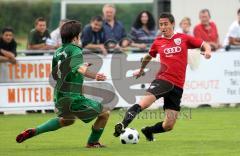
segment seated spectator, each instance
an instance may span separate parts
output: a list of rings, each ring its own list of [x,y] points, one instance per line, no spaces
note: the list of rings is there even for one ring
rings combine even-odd
[[[104,45],[104,44],[106,40],[105,35],[103,29],[103,20],[101,16],[96,16],[91,19],[90,24],[86,25],[83,30],[81,37],[82,42],[82,46],[83,48],[92,49],[96,51],[101,51],[103,55],[105,55],[107,54],[107,50]]]
[[[189,35],[193,35],[193,32],[191,30],[191,21],[189,17],[184,17],[181,21],[179,25],[180,27],[175,31],[177,32]]]
[[[131,29],[130,35],[132,40],[137,43],[142,43],[151,44],[155,38],[156,36],[155,23],[154,19],[151,13],[147,11],[143,11],[139,13]]]
[[[50,34],[53,45],[55,45],[57,47],[61,46],[62,42],[61,36],[60,33],[60,29],[62,25],[68,21],[68,19],[62,19],[64,20],[60,20],[58,28],[57,28],[50,33],[52,34]]]
[[[35,20],[35,28],[31,30],[31,31],[28,38],[28,44],[27,48],[33,50],[47,50],[56,49],[57,47],[48,42],[50,38],[51,38],[48,30],[47,29],[46,24],[46,20],[44,18],[40,17]]]
[[[9,27],[7,27],[2,30],[2,34],[0,38],[0,63],[3,62],[9,62],[14,64],[16,63],[16,59],[15,58],[17,54],[16,53],[17,44],[15,40],[14,39],[13,33],[13,29]]]
[[[220,48],[221,46],[219,42],[219,37],[218,33],[217,28],[214,22],[210,21],[210,13],[208,9],[204,9],[200,11],[199,15],[200,21],[201,23],[195,26],[194,31],[194,36],[200,38],[205,41],[209,43],[213,51],[214,51]]]
[[[226,37],[224,43],[225,46],[230,45],[240,46],[240,9],[238,9],[237,13],[238,19],[232,23],[230,27]]]

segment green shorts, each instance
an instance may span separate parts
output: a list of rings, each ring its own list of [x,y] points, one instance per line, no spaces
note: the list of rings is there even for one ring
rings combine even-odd
[[[97,117],[102,111],[102,107],[101,103],[87,98],[83,96],[79,95],[76,95],[72,96],[58,96],[58,97],[55,101],[55,105],[58,117],[62,117],[65,119],[73,120],[74,119],[77,117],[78,118],[84,122],[87,123],[91,121]]]

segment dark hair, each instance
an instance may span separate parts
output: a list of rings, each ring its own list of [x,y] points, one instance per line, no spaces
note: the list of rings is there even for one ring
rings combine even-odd
[[[147,28],[150,30],[153,30],[155,27],[155,21],[152,15],[149,11],[143,11],[138,14],[136,19],[133,25],[133,27],[137,29],[141,28],[143,24],[142,25],[141,18],[142,14],[145,13],[147,14],[148,18]]]
[[[203,9],[199,12],[202,13],[203,13],[207,12],[210,18],[211,16],[209,9]]]
[[[13,33],[14,32],[12,28],[10,27],[4,27],[1,32],[2,32],[3,35],[5,32],[12,32]]]
[[[62,43],[69,43],[73,41],[71,40],[75,37],[78,37],[81,31],[81,23],[79,21],[73,20],[71,20],[67,22],[62,25],[60,32],[62,40]]]
[[[104,19],[100,16],[95,16],[91,18],[91,22],[95,21],[102,22],[103,20]]]
[[[175,23],[175,21],[174,17],[171,13],[163,12],[165,13],[161,13],[159,17],[159,19],[164,18],[165,18],[169,19],[170,23]]]
[[[240,7],[237,12],[237,14],[240,14]]]
[[[46,22],[46,20],[42,17],[38,17],[35,21],[35,25],[39,24],[37,23],[40,22]]]

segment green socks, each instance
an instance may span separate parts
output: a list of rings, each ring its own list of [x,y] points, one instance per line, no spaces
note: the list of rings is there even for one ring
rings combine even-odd
[[[37,126],[35,135],[39,135],[39,134],[51,131],[54,131],[62,127],[60,123],[60,121],[58,117],[51,119],[41,125]],[[92,131],[88,139],[88,143],[94,143],[98,142],[104,130],[104,128],[101,128],[97,130],[92,127]]]
[[[60,124],[59,118],[56,117],[56,118],[51,119],[41,125],[37,126],[35,135],[40,135],[38,134],[44,133],[50,131],[54,131],[62,127]]]
[[[94,143],[98,142],[104,130],[104,128],[99,128],[101,129],[97,130],[92,127],[92,131],[88,139],[88,143]]]

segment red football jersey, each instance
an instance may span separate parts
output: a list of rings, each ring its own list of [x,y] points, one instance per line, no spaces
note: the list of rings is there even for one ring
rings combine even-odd
[[[160,70],[156,76],[156,79],[161,79],[166,80],[181,88],[183,88],[183,87],[185,80],[186,69],[187,63],[188,49],[199,48],[203,45],[203,40],[194,37],[179,33],[175,33],[171,38],[166,38],[162,36],[157,37],[154,41],[149,51],[149,53],[152,57],[156,57],[157,54],[160,54]]]

